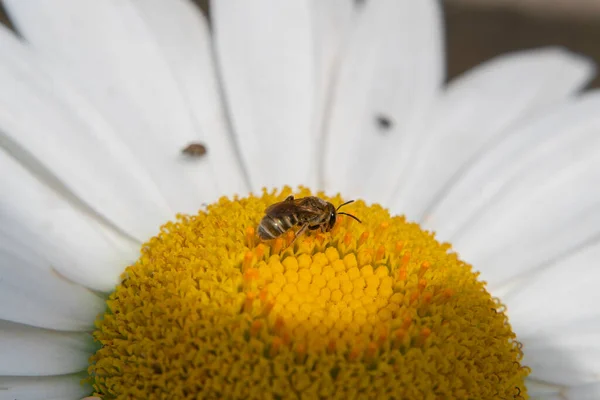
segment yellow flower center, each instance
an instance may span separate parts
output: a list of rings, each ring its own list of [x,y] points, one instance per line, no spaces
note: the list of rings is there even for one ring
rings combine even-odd
[[[392,217],[379,205],[367,206],[360,200],[345,209],[363,220],[362,224],[342,215],[331,232],[310,231],[289,245],[294,236],[292,231],[273,241],[260,241],[255,230],[267,206],[285,199],[292,191],[287,188],[280,192],[264,192],[262,196],[231,200],[224,198],[196,216],[180,216],[177,222],[168,223],[143,247],[140,259],[126,270],[119,285],[109,299],[107,312],[98,320],[94,336],[102,346],[92,358],[89,370],[96,394],[104,398],[309,399],[458,399],[527,398],[524,380],[530,370],[521,365],[521,349],[507,321],[502,305],[490,296],[469,265],[461,261],[448,245],[436,242],[433,235],[400,217]],[[296,198],[312,195],[307,189],[299,189]],[[343,200],[318,195],[338,206]]]

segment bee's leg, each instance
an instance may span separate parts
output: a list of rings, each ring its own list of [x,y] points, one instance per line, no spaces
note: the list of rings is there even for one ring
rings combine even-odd
[[[295,240],[305,232],[309,226],[310,225],[306,224],[302,226],[295,235],[293,239],[290,243],[290,247],[295,241]]]
[[[289,202],[289,201],[293,201],[294,200],[294,196],[292,195],[288,196],[284,201]]]

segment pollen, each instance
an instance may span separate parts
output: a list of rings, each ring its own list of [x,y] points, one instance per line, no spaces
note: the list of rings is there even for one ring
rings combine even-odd
[[[290,188],[245,198],[223,199],[192,216],[182,215],[162,227],[159,234],[143,246],[139,260],[124,271],[122,281],[107,301],[107,310],[97,321],[94,337],[101,347],[90,359],[89,378],[97,396],[106,399],[136,398],[219,399],[457,399],[528,398],[524,381],[530,370],[522,364],[522,349],[508,322],[503,305],[491,296],[470,265],[460,260],[449,244],[436,242],[434,235],[398,216],[391,217],[384,208],[356,201],[345,210],[360,218],[363,224],[341,214],[331,232],[310,231],[295,240],[293,231],[271,241],[261,241],[255,230],[267,207],[293,193]],[[337,205],[343,203],[341,197],[318,196]],[[299,197],[313,195],[302,187],[292,194]]]

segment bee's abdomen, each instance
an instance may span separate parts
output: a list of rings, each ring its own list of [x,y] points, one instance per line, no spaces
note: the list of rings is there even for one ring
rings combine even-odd
[[[258,227],[258,233],[261,239],[268,240],[277,238],[297,224],[298,220],[295,215],[290,215],[279,218],[275,218],[267,215],[261,221]]]

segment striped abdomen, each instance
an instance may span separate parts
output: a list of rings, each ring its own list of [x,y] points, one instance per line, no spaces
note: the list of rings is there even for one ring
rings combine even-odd
[[[281,217],[274,217],[267,215],[262,219],[258,227],[258,233],[261,239],[266,240],[274,239],[280,236],[299,223],[297,216],[293,214],[289,214]]]

